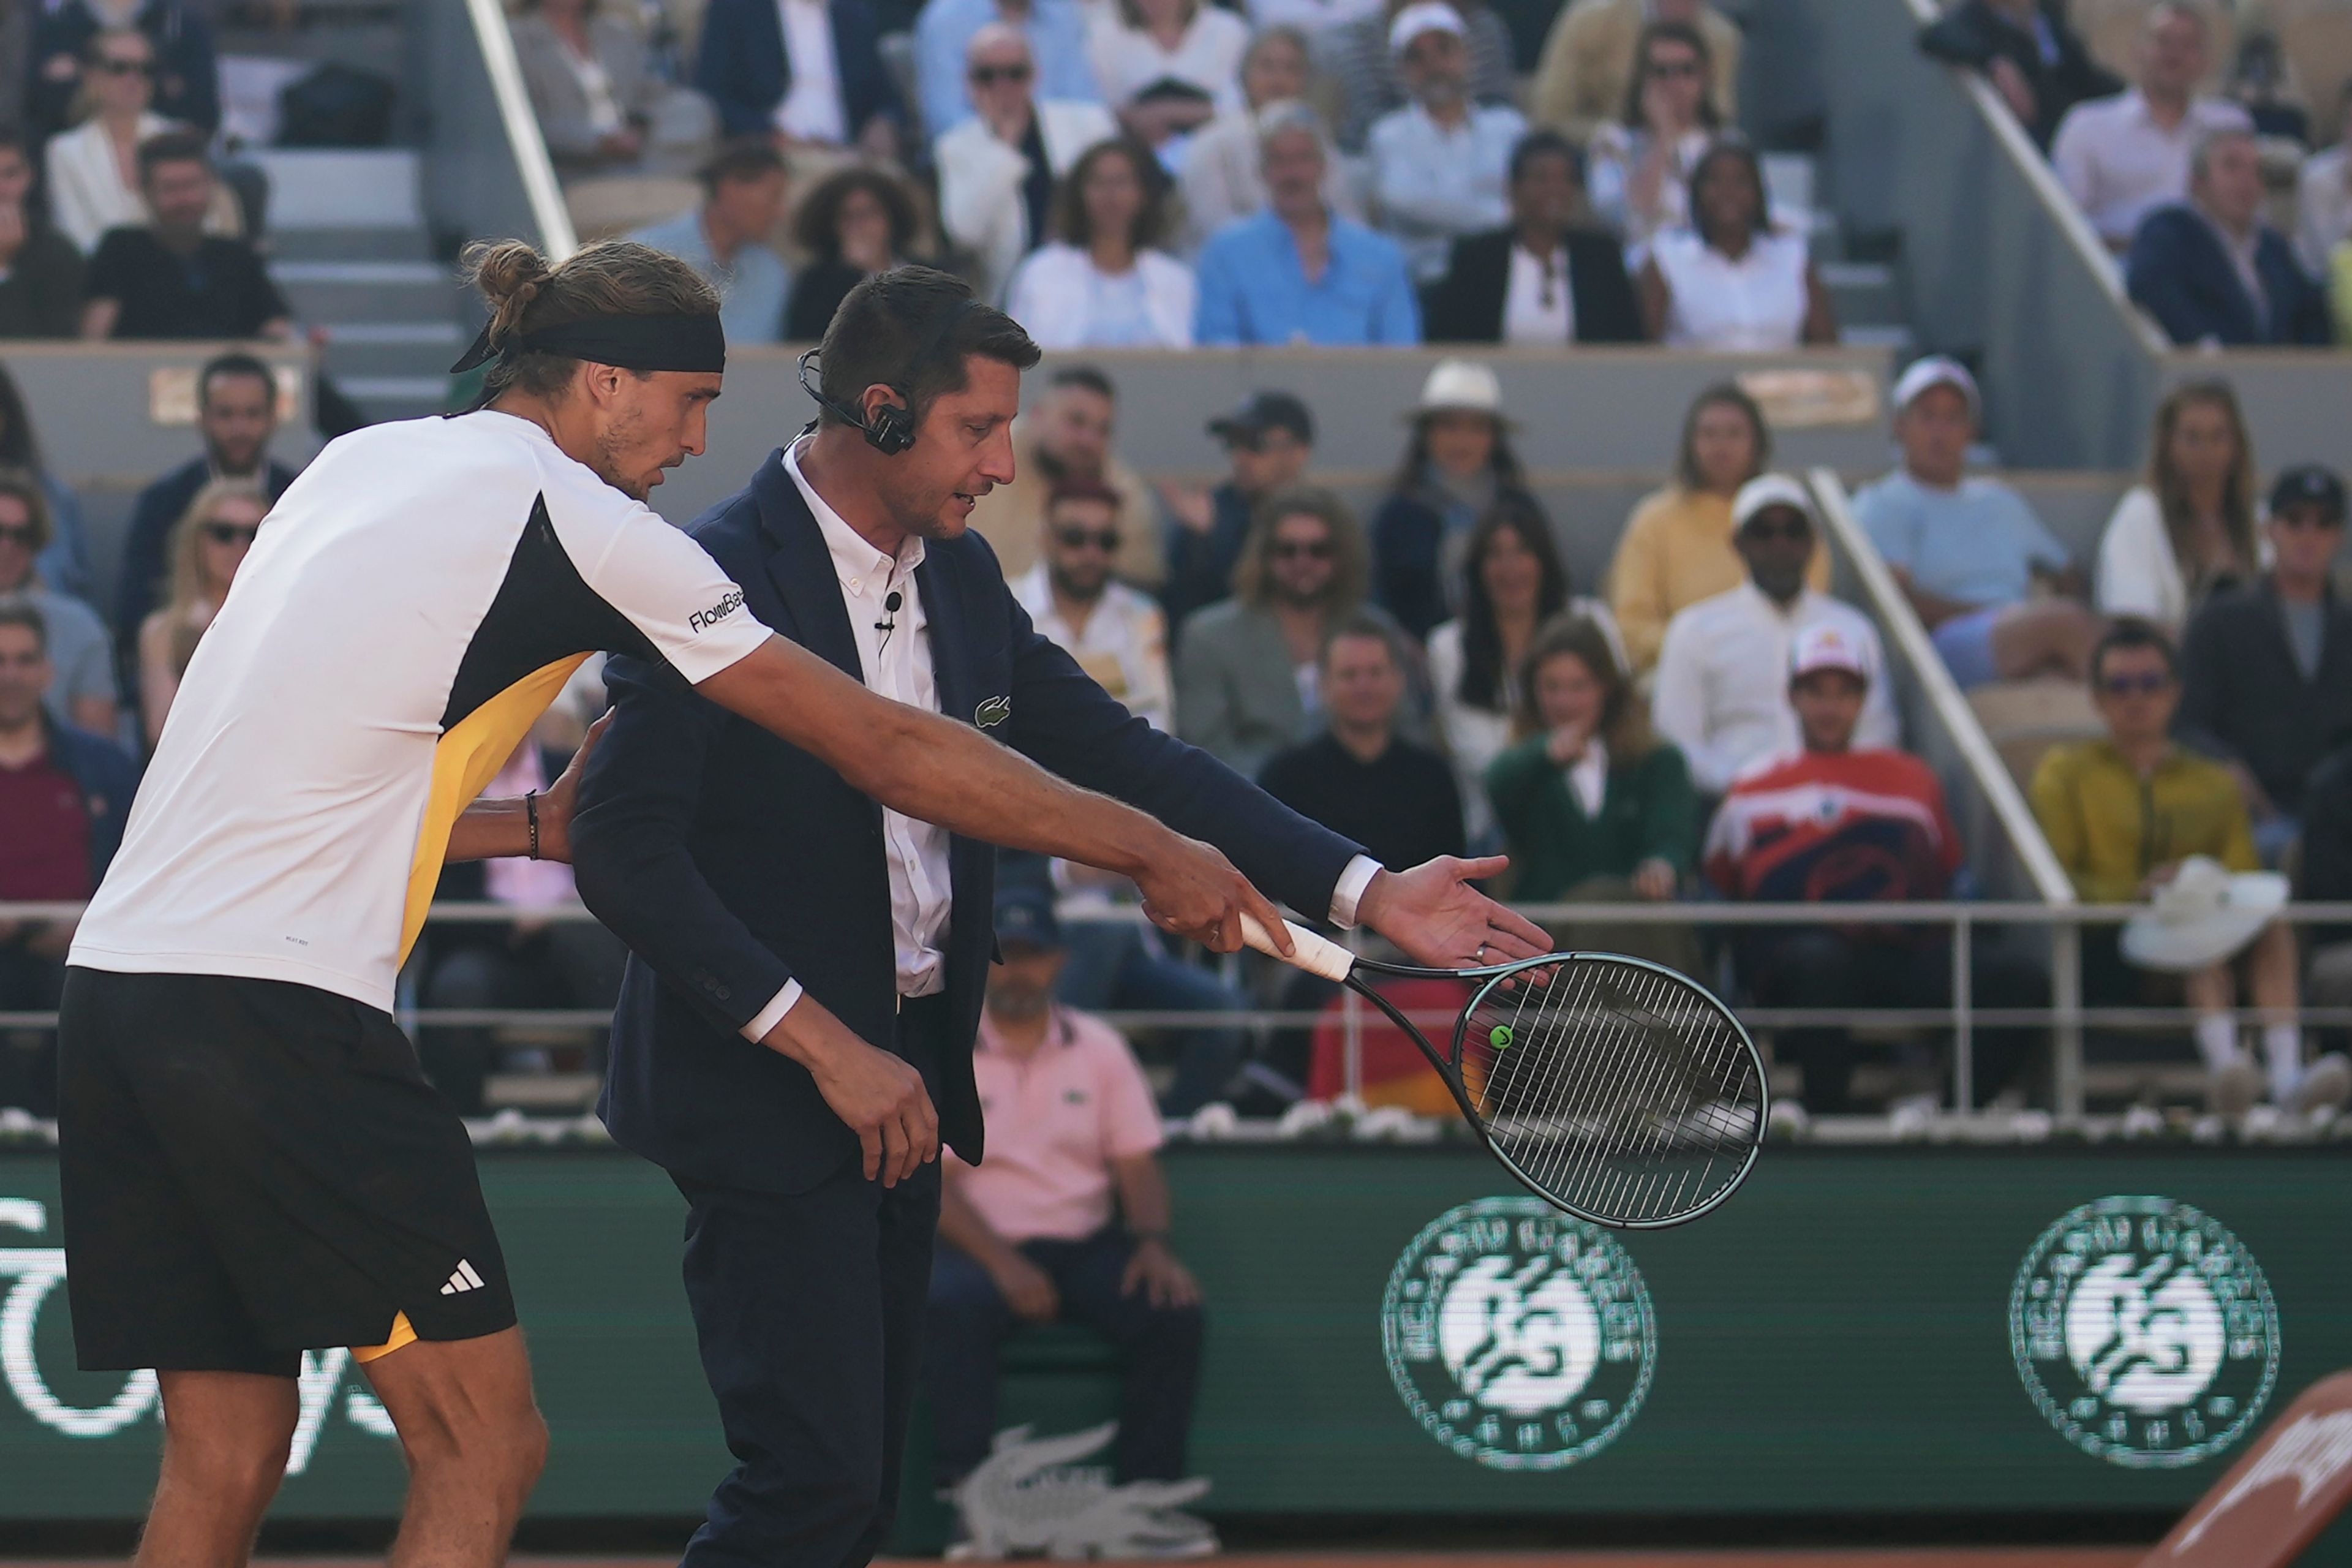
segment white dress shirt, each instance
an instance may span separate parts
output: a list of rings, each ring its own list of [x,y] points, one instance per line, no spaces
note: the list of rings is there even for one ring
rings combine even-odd
[[[1809,306],[1809,247],[1802,236],[1779,232],[1755,235],[1745,256],[1736,260],[1702,242],[1692,229],[1675,229],[1656,236],[1651,252],[1671,297],[1664,340],[1667,345],[1725,352],[1783,352],[1799,346]]]
[[[927,617],[914,573],[925,556],[923,540],[910,536],[895,560],[866,542],[809,483],[797,462],[801,445],[796,441],[783,454],[783,465],[816,521],[836,574],[868,689],[884,697],[933,712],[939,709]],[[898,991],[901,996],[928,995],[944,989],[944,936],[950,910],[950,833],[944,828],[911,818],[885,806],[881,811],[888,879]],[[793,980],[740,1032],[749,1040],[760,1041],[800,998],[802,987]],[[896,612],[886,609],[887,597],[895,591],[901,598]]]
[[[1699,792],[1720,795],[1745,766],[1797,748],[1802,737],[1788,694],[1791,644],[1799,632],[1816,625],[1832,624],[1863,650],[1873,672],[1853,743],[1857,750],[1897,745],[1900,732],[1879,639],[1871,621],[1854,607],[1807,587],[1785,610],[1750,582],[1686,607],[1669,622],[1661,653],[1653,700],[1654,729],[1682,750]]]
[[[1441,126],[1419,103],[1409,103],[1377,119],[1369,133],[1372,198],[1381,228],[1402,247],[1415,279],[1426,282],[1444,273],[1451,240],[1459,236],[1496,227],[1508,221],[1507,166],[1511,151],[1528,129],[1518,110],[1504,106],[1468,106],[1464,120],[1451,128]]]
[[[773,122],[778,131],[799,140],[840,145],[850,140],[827,0],[777,0],[789,68],[790,86],[773,112]]]
[[[2143,217],[2156,206],[2186,199],[2193,149],[2202,137],[2220,129],[2251,129],[2251,120],[2242,106],[2220,99],[2192,99],[2179,123],[2168,130],[2157,123],[2142,93],[2136,89],[2114,96],[2083,102],[2069,110],[2056,130],[2050,156],[2054,174],[2102,238],[2114,245],[2128,242]]]
[[[1523,246],[1514,242],[1509,252],[1509,268],[1502,325],[1502,341],[1507,344],[1556,346],[1574,340],[1575,312],[1569,275],[1569,252],[1565,243],[1555,245],[1548,258],[1539,258]]]
[[[1116,581],[1108,583],[1080,630],[1072,628],[1054,599],[1047,565],[1041,561],[1007,585],[1038,631],[1071,655],[1082,670],[1125,707],[1164,732],[1172,732],[1170,677],[1164,613],[1151,597]]]

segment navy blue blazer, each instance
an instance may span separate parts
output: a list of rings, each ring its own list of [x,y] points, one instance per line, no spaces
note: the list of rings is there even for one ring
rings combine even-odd
[[[774,0],[711,0],[705,14],[693,84],[715,101],[727,136],[766,134],[772,131],[772,113],[790,88],[793,67],[787,56],[779,8]],[[901,115],[899,96],[877,49],[879,35],[873,6],[859,0],[830,0],[829,11],[847,133],[854,140],[877,114]]]
[[[806,1069],[739,1033],[792,978],[868,1042],[892,1041],[897,975],[880,807],[817,759],[698,696],[667,666],[619,656],[607,664],[614,721],[591,760],[571,835],[582,898],[633,949],[614,1022],[610,1069],[598,1110],[619,1143],[667,1168],[703,1180],[771,1192],[804,1192],[857,1153],[857,1140],[824,1103]],[[1073,782],[1122,799],[1222,849],[1271,897],[1320,916],[1358,846],[1297,816],[1214,759],[1133,717],[1030,624],[982,538],[929,542],[914,578],[927,613],[940,706]],[[824,535],[776,453],[746,489],[689,526],[763,623],[856,678],[863,667]],[[969,1161],[981,1158],[983,1131],[970,1058],[993,945],[993,847],[959,836],[952,839],[945,993],[960,1046],[941,1064],[937,1105],[943,1139]]]
[[[2329,330],[2324,293],[2304,271],[2286,239],[2266,226],[2261,229],[2254,263],[2267,296],[2267,310],[2259,309],[2210,225],[2189,205],[2176,204],[2156,209],[2142,221],[2126,256],[2126,273],[2130,297],[2153,315],[2176,344],[2193,345],[2210,338],[2227,345],[2326,344]]]

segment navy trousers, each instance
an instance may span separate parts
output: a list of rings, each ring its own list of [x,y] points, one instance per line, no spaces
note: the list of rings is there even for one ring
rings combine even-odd
[[[682,1560],[687,1568],[863,1568],[884,1544],[895,1515],[908,1424],[921,1364],[921,1341],[939,1213],[940,1173],[934,1163],[892,1189],[865,1178],[854,1161],[807,1192],[785,1194],[712,1184],[671,1173],[689,1205],[683,1271],[703,1363],[737,1467],[719,1486]],[[942,1009],[934,997],[908,1004],[898,1048],[935,1086]]]
[[[1019,1249],[1051,1278],[1060,1297],[1062,1320],[1090,1327],[1115,1342],[1122,1360],[1122,1395],[1114,1460],[1117,1480],[1182,1479],[1203,1337],[1203,1314],[1199,1307],[1154,1308],[1142,1289],[1123,1295],[1119,1285],[1134,1244],[1114,1226],[1079,1241],[1032,1240]],[[942,1489],[961,1479],[985,1458],[995,1432],[999,1345],[1019,1322],[987,1273],[967,1253],[942,1244],[932,1272],[924,1373],[933,1415],[935,1480]]]

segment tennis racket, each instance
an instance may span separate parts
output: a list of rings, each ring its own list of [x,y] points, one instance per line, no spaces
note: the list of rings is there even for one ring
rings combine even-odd
[[[1763,1063],[1746,1030],[1715,995],[1676,973],[1643,960],[1599,953],[1558,953],[1489,966],[1450,971],[1371,961],[1294,923],[1285,922],[1296,952],[1285,962],[1349,987],[1375,1005],[1411,1038],[1444,1079],[1466,1120],[1494,1157],[1528,1189],[1572,1216],[1613,1228],[1663,1228],[1692,1220],[1723,1202],[1747,1176],[1759,1152],[1769,1110]],[[1475,986],[1443,1054],[1401,1010],[1367,983],[1366,974],[1463,981]],[[1258,951],[1279,957],[1265,929],[1244,914],[1244,938]]]

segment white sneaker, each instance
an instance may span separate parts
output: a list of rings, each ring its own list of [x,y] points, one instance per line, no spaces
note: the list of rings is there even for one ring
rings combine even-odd
[[[2335,1110],[2352,1096],[2352,1066],[2342,1054],[2330,1053],[2316,1060],[2303,1077],[2285,1109],[2308,1116]]]
[[[2208,1097],[2210,1110],[2227,1122],[2241,1121],[2263,1096],[2264,1085],[2261,1074],[2247,1058],[2241,1056],[2209,1074]]]

